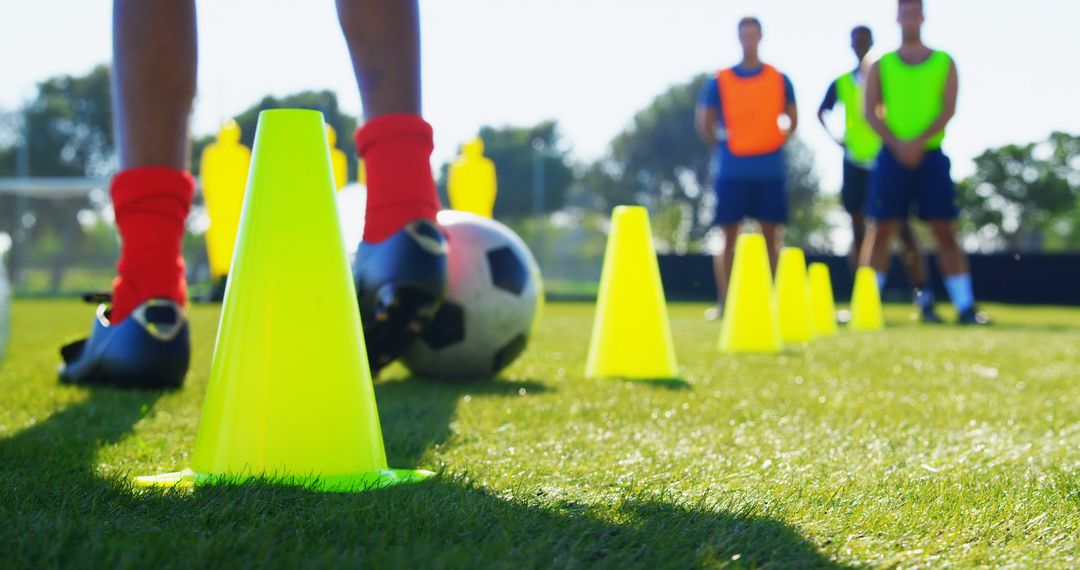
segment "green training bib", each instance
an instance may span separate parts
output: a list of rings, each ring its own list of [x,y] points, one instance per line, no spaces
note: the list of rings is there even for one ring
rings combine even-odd
[[[885,122],[892,132],[902,141],[913,140],[925,132],[941,114],[944,108],[944,94],[952,59],[945,51],[935,51],[925,62],[915,65],[908,64],[901,59],[898,52],[892,52],[881,58],[879,65],[885,113]],[[926,149],[933,150],[940,148],[946,134],[943,130],[927,140]]]
[[[846,127],[844,141],[849,156],[853,161],[861,163],[868,163],[874,160],[880,152],[882,145],[881,139],[865,118],[865,91],[864,84],[856,79],[853,72],[840,77],[836,82],[837,96],[845,107]]]

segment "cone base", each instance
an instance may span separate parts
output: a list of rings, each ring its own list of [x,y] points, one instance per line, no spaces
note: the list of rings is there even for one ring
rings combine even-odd
[[[432,471],[392,469],[354,475],[329,477],[303,476],[277,477],[237,475],[213,475],[201,474],[188,469],[183,471],[158,475],[135,477],[135,487],[144,488],[192,490],[196,487],[217,484],[238,484],[255,481],[260,481],[291,486],[298,486],[325,492],[357,492],[388,487],[396,485],[422,482],[434,475]]]

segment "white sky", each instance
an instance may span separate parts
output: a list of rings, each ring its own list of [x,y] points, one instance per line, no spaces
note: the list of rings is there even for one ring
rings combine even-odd
[[[853,65],[847,33],[854,24],[866,23],[876,30],[879,50],[898,45],[894,0],[651,0],[422,0],[425,114],[436,129],[436,163],[442,162],[483,124],[531,124],[550,117],[558,120],[576,158],[587,161],[604,153],[608,142],[646,104],[669,85],[737,62],[736,23],[740,15],[757,14],[765,25],[764,58],[791,75],[802,114],[801,136],[815,149],[826,191],[835,191],[839,184],[841,155],[812,117],[830,80]],[[1080,46],[1074,35],[1080,16],[1080,3],[1057,0],[928,0],[927,42],[954,53],[961,75],[961,103],[945,149],[953,155],[957,177],[972,171],[970,159],[989,146],[1041,139],[1054,129],[1080,133],[1080,79],[1075,62]],[[347,113],[362,114],[359,99],[331,0],[210,0],[199,2],[200,50],[200,89],[194,117],[195,134],[213,132],[221,118],[241,111],[268,93],[281,95],[305,89],[335,89]],[[36,81],[58,73],[81,73],[110,58],[110,3],[106,0],[0,0],[0,107],[12,108],[31,96]]]

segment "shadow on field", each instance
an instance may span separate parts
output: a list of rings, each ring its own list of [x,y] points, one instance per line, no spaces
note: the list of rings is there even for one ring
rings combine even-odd
[[[414,466],[429,448],[445,443],[452,434],[451,425],[462,398],[467,395],[475,398],[498,397],[520,397],[526,394],[537,394],[551,391],[548,387],[536,381],[512,381],[500,380],[460,384],[431,382],[420,378],[411,377],[402,381],[394,381],[375,384],[376,399],[386,448],[391,465]]]
[[[427,482],[355,494],[325,493],[261,483],[204,487],[194,492],[134,492],[124,479],[107,480],[96,473],[96,455],[101,447],[120,441],[157,400],[158,394],[94,390],[87,401],[69,407],[0,442],[0,544],[6,568],[54,566],[223,567],[557,567],[658,568],[771,566],[838,568],[789,526],[752,511],[731,512],[718,503],[678,503],[662,495],[613,495],[610,501],[593,505],[560,501],[541,490],[522,489],[512,495],[495,493],[461,478],[438,477]],[[430,444],[445,441],[458,397],[517,397],[521,390],[544,391],[536,382],[509,382],[462,386],[393,381],[377,388],[389,450],[394,448],[398,466],[405,467]]]

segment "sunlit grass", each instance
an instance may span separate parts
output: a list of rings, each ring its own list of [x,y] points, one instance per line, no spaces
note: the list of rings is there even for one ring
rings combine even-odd
[[[715,351],[719,326],[701,320],[702,305],[674,305],[670,311],[684,383],[651,384],[582,379],[592,316],[591,304],[551,304],[528,353],[498,382],[449,387],[410,379],[405,369],[394,366],[375,385],[391,466],[431,468],[440,474],[428,483],[359,494],[324,494],[265,485],[207,488],[191,494],[136,493],[130,486],[130,476],[181,469],[189,462],[210,360],[217,308],[197,305],[192,311],[196,350],[188,385],[178,392],[145,394],[63,387],[56,385],[57,346],[86,332],[91,310],[70,302],[20,301],[14,307],[14,341],[0,371],[0,553],[3,567],[80,566],[255,566],[493,567],[898,566],[991,566],[1066,567],[1080,565],[1080,309],[990,307],[998,325],[984,330],[919,326],[908,319],[908,307],[889,307],[890,329],[873,335],[843,334],[773,356],[724,356]]]

